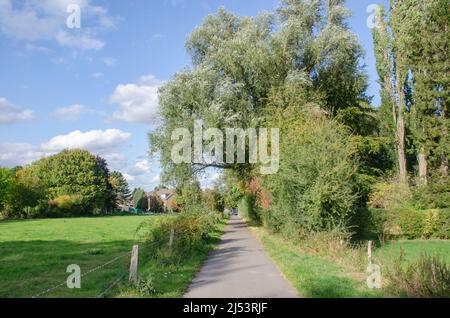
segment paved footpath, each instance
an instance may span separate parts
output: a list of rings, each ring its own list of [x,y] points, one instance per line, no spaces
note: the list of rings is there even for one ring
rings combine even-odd
[[[232,217],[216,250],[212,251],[200,272],[196,276],[184,297],[187,298],[291,298],[298,297],[296,291],[284,277],[264,250],[260,242],[251,234],[242,220],[236,217]]]

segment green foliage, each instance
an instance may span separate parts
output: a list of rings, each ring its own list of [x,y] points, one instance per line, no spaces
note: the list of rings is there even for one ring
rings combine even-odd
[[[271,193],[272,205],[268,221],[274,229],[289,232],[294,235],[306,230],[324,230],[346,223],[352,212],[357,198],[354,191],[355,185],[355,174],[357,165],[351,158],[352,153],[348,145],[346,133],[342,129],[340,125],[335,122],[322,117],[312,117],[289,124],[280,134],[285,137],[281,140],[280,153],[280,168],[278,173],[263,178],[263,184]]]
[[[238,205],[238,210],[241,217],[247,221],[251,222],[253,224],[257,224],[261,223],[262,219],[261,218],[261,209],[257,206],[256,202],[256,198],[255,195],[251,194],[245,194],[241,199]]]
[[[427,186],[416,187],[412,189],[412,194],[411,203],[415,208],[420,209],[432,209],[439,208],[441,209],[450,208],[450,179],[447,178],[446,180],[435,182],[433,182]]]
[[[357,39],[349,30],[345,22],[350,13],[340,0],[331,2],[323,1],[283,1],[278,11],[273,14],[263,14],[255,18],[240,17],[220,9],[216,14],[208,16],[204,21],[190,36],[186,44],[187,49],[192,59],[193,67],[185,69],[178,73],[161,89],[160,96],[161,111],[163,119],[160,126],[150,136],[151,152],[160,155],[163,169],[162,181],[175,183],[177,189],[184,181],[192,179],[207,167],[231,169],[238,172],[243,179],[251,177],[255,166],[251,164],[226,164],[222,162],[186,164],[175,165],[171,160],[171,152],[174,142],[171,138],[172,132],[181,125],[193,134],[194,120],[201,119],[205,128],[213,127],[220,129],[231,128],[266,127],[267,119],[274,109],[284,110],[289,106],[297,109],[306,108],[315,104],[335,115],[340,110],[367,104],[368,99],[365,95],[367,80],[362,67],[362,51]],[[368,112],[368,108],[360,106],[360,113]],[[356,127],[358,120],[353,120],[352,125]]]
[[[402,238],[413,239],[425,238],[442,239],[450,239],[450,210],[446,209],[418,210],[411,208],[402,208],[390,210],[380,209],[358,209],[351,221],[351,227],[354,232],[354,238],[359,240],[376,239],[383,241]]]
[[[31,218],[44,215],[48,205],[46,197],[47,194],[46,189],[38,175],[38,168],[35,164],[31,166],[17,169],[15,173],[15,186],[13,190],[13,195],[14,199],[10,206],[8,218]]]
[[[9,169],[5,168],[0,168],[0,212],[2,211],[4,207],[12,201],[13,195],[12,195],[14,187],[14,179]]]
[[[410,189],[406,186],[402,184],[394,182],[381,182],[374,185],[369,200],[368,205],[370,208],[393,209],[399,208],[404,206],[411,198],[411,194]]]
[[[105,210],[110,205],[111,195],[111,190],[108,181],[108,172],[104,162],[87,151],[81,150],[64,150],[58,154],[47,158],[42,159],[36,163],[39,177],[47,190],[47,198],[51,200],[63,195],[79,195],[82,199],[83,208],[90,213],[100,212]]]
[[[176,264],[189,256],[192,251],[201,247],[209,239],[211,234],[214,230],[220,220],[220,216],[214,213],[186,212],[178,215],[165,218],[155,226],[152,225],[146,236],[147,246],[149,248],[150,254],[157,258],[159,262],[165,263]],[[173,246],[169,247],[169,242],[170,236],[172,229],[174,232]]]
[[[399,297],[422,298],[446,298],[450,297],[450,265],[436,256],[431,256],[424,253],[418,261],[404,264],[403,255],[400,256],[394,264],[394,266],[387,271],[388,286],[386,288],[387,293],[393,296]]]
[[[27,167],[15,169],[14,186],[11,193],[13,198],[8,209],[7,218],[26,218],[48,216],[56,217],[74,215],[89,215],[98,214],[112,209],[114,205],[114,194],[109,180],[109,172],[105,160],[95,156],[84,150],[65,150],[57,154],[40,160]]]
[[[49,201],[49,206],[47,212],[47,216],[61,216],[82,215],[88,215],[91,214],[83,210],[83,199],[81,195],[61,195]]]
[[[132,199],[133,207],[136,209],[142,210],[146,210],[147,208],[148,203],[147,196],[144,190],[140,188],[136,188],[138,189],[134,189],[132,195]]]
[[[157,293],[157,291],[155,287],[155,280],[154,276],[150,273],[145,277],[147,278],[139,278],[136,287],[136,291],[143,296],[148,296],[146,297],[153,295]]]
[[[215,188],[216,189],[208,189],[204,191],[203,192],[203,199],[208,210],[214,212],[223,213],[224,211],[224,198],[222,194],[219,190]]]
[[[202,191],[200,185],[198,181],[193,181],[189,182],[186,182],[180,187],[175,195],[175,202],[178,207],[183,211],[188,212],[193,212],[204,211],[206,210],[205,203],[202,196]]]
[[[423,211],[419,211],[412,209],[403,208],[396,211],[398,219],[398,224],[402,232],[402,236],[409,239],[419,238],[422,237],[424,230],[425,213]]]
[[[117,203],[122,204],[126,203],[131,196],[131,193],[129,189],[128,183],[122,174],[123,173],[117,172],[119,171],[115,171],[113,172],[112,172],[109,178],[109,182],[111,185],[113,193],[113,195],[117,201]]]

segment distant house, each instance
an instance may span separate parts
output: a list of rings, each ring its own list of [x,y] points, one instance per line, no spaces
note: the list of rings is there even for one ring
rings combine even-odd
[[[174,197],[176,192],[175,190],[167,189],[160,189],[160,190],[149,192],[147,193],[148,205],[148,210],[150,211],[156,206],[158,206],[158,203],[162,206],[164,211],[166,212],[170,210],[175,210],[177,209],[177,205],[175,204]],[[156,200],[160,202],[154,202],[156,201]]]

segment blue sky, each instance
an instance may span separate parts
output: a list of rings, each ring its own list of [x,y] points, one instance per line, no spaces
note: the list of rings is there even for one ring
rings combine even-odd
[[[184,48],[186,37],[208,14],[214,12],[221,6],[239,15],[255,16],[263,10],[273,11],[280,2],[272,0],[131,0],[127,1],[85,0],[0,0],[0,166],[24,165],[43,156],[71,147],[82,147],[105,157],[111,167],[124,173],[133,186],[142,186],[149,191],[159,183],[159,170],[158,163],[148,158],[147,134],[151,129],[157,105],[156,90],[166,81],[190,62]],[[374,106],[379,102],[371,33],[366,21],[370,15],[367,10],[374,0],[347,0],[347,4],[354,14],[349,23],[366,51],[365,61],[370,79],[369,94],[374,96]],[[65,11],[70,4],[78,4],[81,9],[81,29],[69,29],[66,25],[67,17],[71,14]],[[378,0],[382,4],[388,0]]]

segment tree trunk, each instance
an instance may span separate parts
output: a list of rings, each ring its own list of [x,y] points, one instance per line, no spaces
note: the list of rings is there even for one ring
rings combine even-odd
[[[403,86],[400,81],[397,80],[398,109],[397,120],[396,136],[397,150],[399,165],[399,179],[400,183],[407,185],[408,184],[407,171],[406,159],[405,148],[405,130],[404,113],[403,115],[404,107],[404,103]]]
[[[419,182],[421,186],[425,186],[428,185],[428,169],[427,158],[426,156],[424,147],[421,147],[419,153],[418,157],[419,167]]]

